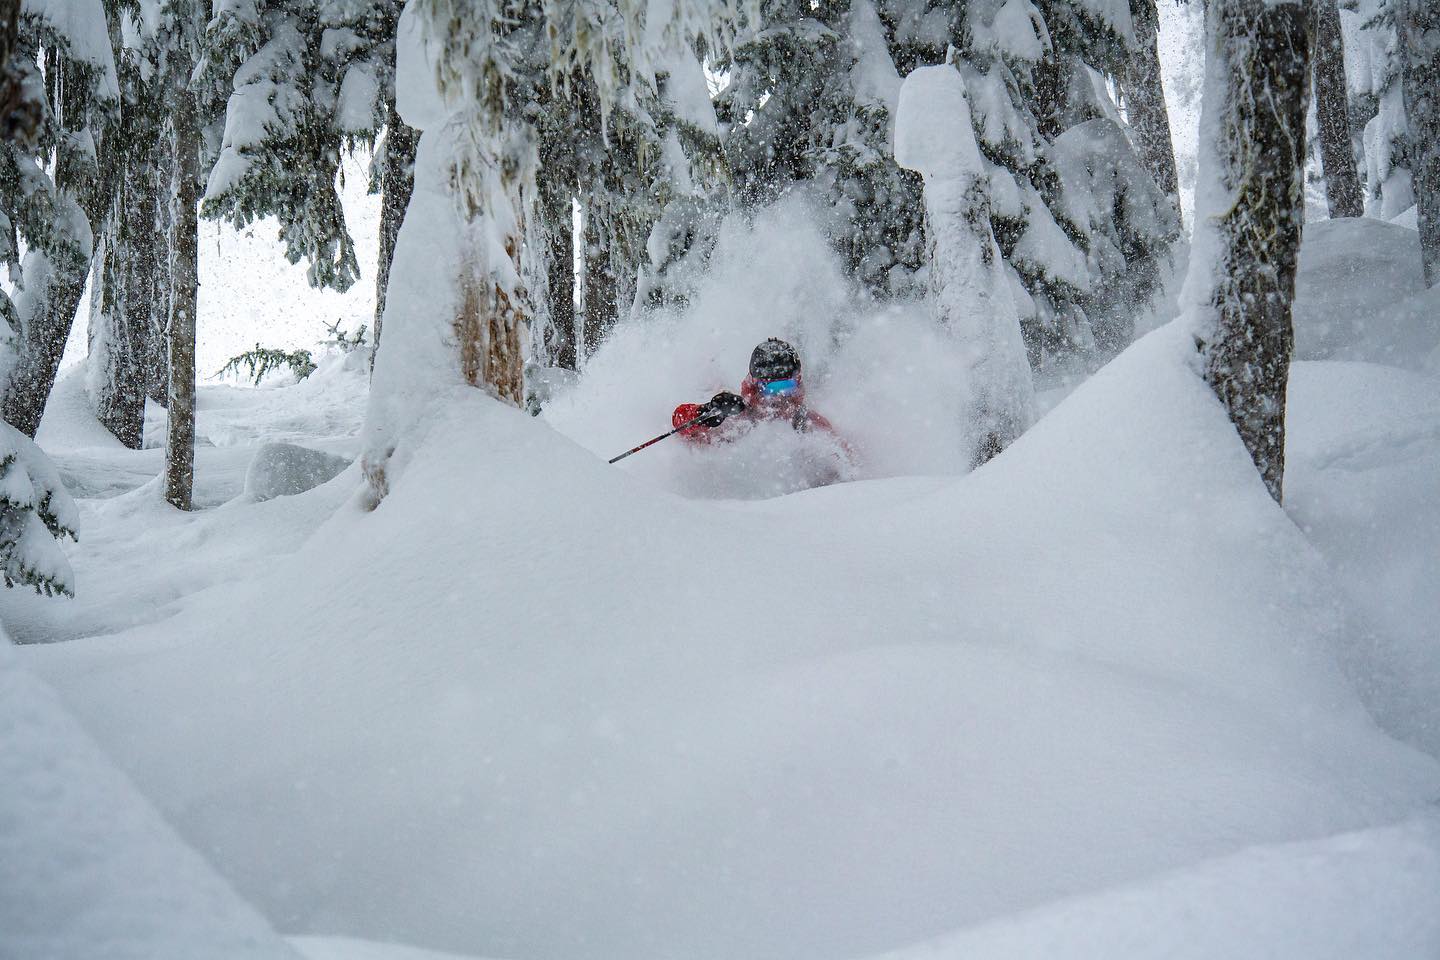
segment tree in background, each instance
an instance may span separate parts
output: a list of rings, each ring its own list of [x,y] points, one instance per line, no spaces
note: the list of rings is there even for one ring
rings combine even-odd
[[[11,140],[0,146],[0,205],[8,221],[3,254],[16,285],[14,298],[0,297],[0,312],[17,339],[15,360],[0,394],[4,420],[31,438],[37,431],[85,285],[94,249],[94,224],[103,201],[97,192],[96,146],[104,119],[117,108],[118,90],[106,23],[99,0],[67,0],[67,5],[29,5],[19,23],[17,69],[26,72],[23,82],[45,106],[34,148]],[[17,240],[26,244],[24,259],[20,261]]]
[[[1397,0],[1396,26],[1403,55],[1404,104],[1409,133],[1409,157],[1413,189],[1417,205],[1417,219],[1425,283],[1429,287],[1440,285],[1440,9],[1430,0]]]
[[[1185,295],[1197,313],[1197,335],[1203,355],[1205,378],[1222,402],[1271,495],[1280,502],[1283,484],[1286,394],[1293,341],[1291,310],[1304,211],[1303,164],[1313,22],[1310,5],[1302,0],[1231,0],[1211,4],[1207,15],[1207,63],[1202,125],[1202,172],[1192,264]]]
[[[870,0],[770,0],[762,5],[759,28],[741,38],[731,55],[719,64],[729,77],[716,105],[724,125],[724,151],[738,201],[744,208],[756,208],[799,186],[811,190],[833,217],[824,226],[847,269],[871,294],[882,299],[917,296],[922,289],[913,279],[923,262],[924,238],[919,179],[893,161],[890,134],[901,80],[887,48],[886,32]]]
[[[555,7],[482,0],[421,0],[406,7],[399,29],[400,104],[406,120],[421,130],[414,193],[398,241],[385,315],[386,346],[377,356],[361,460],[374,503],[386,494],[394,474],[393,458],[427,407],[465,387],[479,387],[507,403],[522,403],[524,345],[531,309],[522,260],[525,223],[535,201],[538,138],[535,118],[518,92],[582,74],[592,80],[604,129],[620,104],[660,89],[660,77],[679,52],[698,42],[719,43],[740,12],[723,3],[698,2],[661,6],[600,1]],[[537,73],[537,50],[548,51]]]
[[[1178,178],[1167,106],[1164,97],[1161,68],[1158,50],[1159,19],[1155,0],[1131,0],[1130,8],[1135,38],[1131,56],[1127,57],[1118,75],[1128,122],[1133,132],[1140,157],[1156,183],[1170,198],[1177,210],[1179,206]]]
[[[879,5],[894,62],[903,74],[921,65],[944,62],[951,47],[966,83],[978,142],[989,175],[992,226],[1008,268],[1032,366],[1102,359],[1130,341],[1136,320],[1159,282],[1160,266],[1179,234],[1178,210],[1135,155],[1100,73],[1121,76],[1137,42],[1127,3],[1081,4],[1011,0],[1001,4],[930,0],[922,4],[887,0]],[[1070,129],[1089,125],[1057,151],[1056,144]]]
[[[1348,87],[1345,70],[1343,41],[1339,13],[1335,0],[1316,0],[1314,78],[1319,140],[1329,213],[1332,218],[1363,216],[1363,195],[1357,171],[1351,138]]]
[[[1033,423],[1034,389],[1007,275],[991,228],[985,170],[971,124],[964,80],[952,64],[918,68],[907,77],[898,98],[895,159],[923,176],[930,291],[939,324],[964,344],[970,397],[969,421],[975,434],[970,464],[978,467],[1000,453]]]

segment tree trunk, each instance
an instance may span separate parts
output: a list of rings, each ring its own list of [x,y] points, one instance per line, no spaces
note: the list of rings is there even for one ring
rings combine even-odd
[[[1224,404],[1266,486],[1277,503],[1282,499],[1286,395],[1293,340],[1291,308],[1304,211],[1303,171],[1312,25],[1309,3],[1265,0],[1229,0],[1210,5],[1207,28],[1208,50],[1204,131],[1213,131],[1215,168],[1208,176],[1218,180],[1220,209],[1200,212],[1196,220],[1209,216],[1215,235],[1215,259],[1208,265],[1213,326],[1202,332],[1206,379]]]
[[[571,370],[577,369],[575,281],[574,250],[573,201],[566,195],[551,205],[547,234],[546,267],[548,302],[551,326],[547,346],[550,360],[556,366]]]
[[[196,317],[198,302],[198,172],[200,143],[195,95],[188,85],[189,71],[182,71],[175,91],[171,118],[174,165],[170,223],[171,287],[172,292],[167,333],[169,376],[165,484],[165,499],[177,508],[188,511],[192,506],[194,455],[196,375],[195,362]]]
[[[609,224],[598,203],[592,202],[586,206],[584,224],[583,355],[587,359],[593,354],[618,318],[617,283],[613,265]]]
[[[376,293],[376,310],[373,328],[370,361],[372,372],[375,353],[379,345],[395,243],[413,190],[415,158],[419,132],[402,121],[393,100],[387,106],[387,122],[381,183],[382,199]]]
[[[1410,168],[1417,205],[1417,217],[1424,276],[1427,287],[1440,286],[1440,10],[1433,0],[1400,0],[1396,12],[1396,22],[1403,59],[1404,101],[1409,130]]]
[[[1341,27],[1336,0],[1317,0],[1315,7],[1315,38],[1314,77],[1320,145],[1329,214],[1331,218],[1363,216],[1363,200],[1350,133],[1347,83],[1345,72]]]
[[[1136,49],[1126,65],[1122,81],[1128,121],[1134,133],[1140,157],[1160,187],[1174,200],[1177,211],[1179,207],[1178,178],[1167,106],[1164,97],[1158,47],[1158,15],[1155,0],[1132,0],[1131,9],[1136,37]]]

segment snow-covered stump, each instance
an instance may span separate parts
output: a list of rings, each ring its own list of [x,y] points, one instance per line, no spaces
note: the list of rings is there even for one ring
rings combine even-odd
[[[1221,400],[1272,496],[1279,503],[1282,493],[1286,391],[1294,338],[1291,312],[1304,211],[1303,176],[1313,22],[1310,4],[1297,0],[1228,0],[1210,5],[1207,22],[1207,62],[1201,132],[1202,172],[1197,194],[1197,223],[1183,301],[1192,312],[1206,379]]]
[[[974,437],[972,463],[977,466],[991,459],[1027,429],[1034,420],[1034,390],[1018,317],[990,219],[988,181],[975,137],[963,77],[952,64],[919,68],[907,76],[900,90],[895,133],[895,158],[901,166],[920,173],[924,181],[925,219],[931,295],[939,324],[964,344]]]

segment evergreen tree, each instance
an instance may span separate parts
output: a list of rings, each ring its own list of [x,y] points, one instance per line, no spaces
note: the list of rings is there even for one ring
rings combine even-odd
[[[1424,279],[1428,287],[1440,286],[1440,11],[1431,0],[1396,0],[1399,4],[1396,19],[1404,61],[1404,103],[1409,131],[1409,157],[1413,189],[1417,204],[1417,215]]]
[[[886,0],[879,8],[895,63],[903,74],[921,65],[943,62],[951,49],[964,77],[979,144],[989,172],[992,226],[1008,268],[1032,366],[1076,358],[1103,357],[1128,342],[1136,319],[1158,283],[1159,268],[1179,234],[1178,210],[1129,147],[1129,138],[1106,126],[1124,126],[1098,72],[1121,76],[1137,42],[1127,2],[1090,3],[958,0]],[[1056,147],[1069,129],[1084,126],[1085,130]]]
[[[740,203],[750,207],[769,202],[796,185],[807,185],[834,214],[827,228],[848,269],[872,294],[882,298],[911,296],[920,292],[913,278],[924,257],[919,178],[897,166],[890,151],[891,130],[900,80],[886,43],[886,33],[870,0],[771,0],[763,5],[760,27],[737,44],[732,56],[724,62],[730,79],[717,104],[725,129],[725,155]]]
[[[1304,209],[1303,200],[1304,137],[1313,24],[1311,6],[1303,0],[1233,0],[1211,4],[1208,14],[1206,84],[1202,124],[1202,180],[1193,257],[1185,295],[1198,312],[1197,336],[1203,353],[1205,377],[1226,408],[1271,495],[1280,502],[1283,482],[1286,394],[1293,341],[1291,310]]]
[[[415,187],[399,238],[385,314],[386,342],[376,361],[361,462],[375,503],[393,482],[394,455],[411,427],[456,387],[481,387],[506,403],[522,403],[524,348],[532,309],[524,278],[535,273],[523,260],[526,222],[535,204],[538,135],[533,96],[521,95],[581,74],[591,79],[604,131],[621,105],[659,92],[661,77],[676,52],[699,40],[714,41],[739,12],[723,5],[695,0],[668,8],[597,0],[560,7],[502,0],[421,0],[406,7],[399,26],[401,103],[409,103],[404,119],[423,131],[417,152]]]
[[[1136,43],[1119,74],[1128,119],[1140,157],[1156,183],[1179,209],[1178,179],[1167,107],[1164,99],[1162,77],[1158,48],[1159,18],[1155,0],[1131,0],[1130,7]]]
[[[10,239],[3,252],[17,286],[13,300],[0,294],[0,312],[16,338],[16,358],[0,392],[0,405],[5,421],[32,438],[38,428],[85,285],[94,248],[93,225],[102,202],[97,189],[96,146],[103,120],[115,109],[118,92],[107,27],[99,0],[67,0],[66,4],[27,6],[17,35],[18,62],[12,61],[45,109],[34,148],[11,140],[0,146],[0,205],[7,220]],[[17,238],[27,246],[23,261],[19,261]]]
[[[167,230],[169,181],[162,100],[150,79],[149,65],[137,50],[121,43],[122,20],[138,13],[133,3],[113,2],[106,9],[115,50],[120,92],[120,107],[106,125],[99,152],[99,188],[106,201],[97,230],[97,249],[93,264],[87,376],[87,390],[99,421],[127,446],[137,450],[142,446],[144,410],[147,397],[164,404],[169,381],[164,339],[169,307],[169,262],[164,238]]]
[[[970,463],[978,467],[998,454],[1029,427],[1034,418],[1034,392],[1009,281],[991,226],[985,168],[973,132],[963,78],[952,64],[919,68],[906,78],[898,103],[895,154],[899,162],[923,175],[930,290],[940,325],[964,344],[970,397],[969,420],[975,435]]]
[[[1366,213],[1385,219],[1393,219],[1415,203],[1410,167],[1410,138],[1404,102],[1404,62],[1396,26],[1396,0],[1357,0],[1356,11],[1360,20],[1359,37],[1363,62],[1369,63],[1369,70],[1350,80],[1353,88],[1351,111],[1366,119],[1362,136],[1366,170]]]
[[[1363,199],[1351,141],[1348,89],[1345,72],[1343,41],[1339,13],[1335,0],[1316,0],[1316,39],[1314,65],[1314,80],[1319,138],[1329,214],[1331,218],[1363,216]]]

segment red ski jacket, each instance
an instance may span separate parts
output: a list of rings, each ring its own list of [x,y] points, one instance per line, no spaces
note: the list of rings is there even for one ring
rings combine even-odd
[[[848,455],[852,449],[837,433],[827,418],[811,410],[805,405],[803,391],[798,396],[779,398],[762,398],[757,381],[748,375],[741,383],[740,393],[746,404],[746,411],[726,419],[756,422],[788,419],[796,430],[803,432],[818,430],[832,435]],[[722,440],[725,435],[714,432],[719,429],[698,424],[680,432],[680,436],[691,442],[707,443],[719,436]],[[701,404],[683,403],[676,407],[672,415],[672,426],[677,427],[701,415]]]

